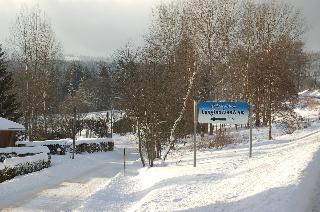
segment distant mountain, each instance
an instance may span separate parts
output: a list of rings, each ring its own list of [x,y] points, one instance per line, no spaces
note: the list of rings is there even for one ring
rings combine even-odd
[[[88,61],[93,62],[91,61],[96,62],[103,61],[109,63],[113,62],[112,61],[112,59],[108,57],[100,57],[90,56],[86,56],[80,55],[82,56],[74,55],[69,54],[71,55],[65,55],[64,59],[67,61],[77,61],[90,62]]]

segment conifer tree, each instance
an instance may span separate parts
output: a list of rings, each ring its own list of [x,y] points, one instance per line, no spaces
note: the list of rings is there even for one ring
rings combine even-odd
[[[5,57],[5,53],[2,49],[2,47],[0,44],[0,117],[2,117],[15,121],[21,116],[18,112],[18,104],[17,104],[15,95],[12,90],[13,86],[14,86],[13,82],[12,75],[11,73],[7,71],[7,62]]]

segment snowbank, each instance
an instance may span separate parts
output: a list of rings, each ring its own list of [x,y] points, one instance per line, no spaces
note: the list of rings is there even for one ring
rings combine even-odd
[[[48,154],[46,153],[40,153],[35,155],[23,157],[18,157],[8,158],[4,160],[3,165],[6,167],[13,168],[18,165],[21,164],[32,163],[40,161],[48,161]]]
[[[304,95],[309,93],[309,90],[305,90],[303,91],[298,93],[298,95]]]
[[[11,131],[9,130],[18,131],[23,131],[25,130],[24,126],[15,122],[0,117],[0,130],[7,130]]]
[[[15,153],[19,155],[21,154],[25,154],[32,153],[30,154],[43,153],[48,153],[50,152],[48,148],[44,146],[37,146],[35,147],[14,147],[0,148],[0,154],[3,153],[7,153],[7,154],[11,153]]]
[[[33,142],[25,141],[17,141],[16,144],[19,145],[23,145],[31,147],[33,146],[37,146],[54,145],[59,145],[63,146],[68,145],[73,142],[72,141],[71,139],[61,139],[59,140],[53,140],[37,141],[31,141]]]
[[[299,92],[298,95],[304,97],[309,97],[320,98],[320,94],[319,90],[304,90],[306,91]]]
[[[319,176],[320,167],[315,165],[320,163],[320,156],[317,156],[320,150],[319,136],[319,124],[310,127],[310,131],[300,130],[280,140],[254,142],[253,151],[253,158],[248,159],[248,144],[238,145],[231,149],[199,151],[197,155],[197,167],[193,168],[193,155],[191,151],[186,151],[169,159],[166,164],[151,168],[138,168],[140,164],[135,163],[128,167],[126,176],[118,175],[104,188],[92,195],[78,210],[85,211],[89,210],[132,211],[174,211],[178,210],[197,211],[241,211],[245,212],[294,211],[307,211],[306,208],[311,204],[309,200],[312,195],[312,188],[315,184],[315,178]]]
[[[65,146],[69,146],[72,145],[73,141],[72,139],[61,139],[59,140],[54,140],[36,141],[31,142],[23,141],[17,141],[17,145],[21,145],[22,144],[30,147],[35,146],[55,145]],[[89,144],[104,142],[111,142],[115,141],[111,138],[80,138],[75,141],[76,146],[77,145],[86,143]]]
[[[288,211],[296,212],[307,211],[312,211],[314,205],[313,200],[314,202],[313,196],[317,194],[314,193],[316,187],[317,190],[317,184],[320,177],[320,169],[319,165],[320,161],[320,149],[314,156],[312,160],[309,164],[307,168],[304,170],[294,193],[291,199],[291,203],[289,208]],[[320,201],[319,199],[315,201]]]
[[[310,91],[309,96],[314,97],[320,97],[320,92],[317,90],[311,92]]]

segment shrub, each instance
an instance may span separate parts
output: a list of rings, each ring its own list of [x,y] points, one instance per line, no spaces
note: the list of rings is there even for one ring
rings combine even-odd
[[[78,154],[82,153],[83,152],[92,153],[96,152],[100,152],[113,151],[114,147],[114,142],[99,142],[95,143],[89,142],[88,143],[82,142],[84,143],[77,144],[76,147],[75,153]]]
[[[0,162],[4,162],[6,159],[14,157],[22,157],[31,156],[40,153],[49,153],[49,151],[47,147],[43,147],[39,146],[41,147],[16,147],[0,148]]]
[[[308,127],[310,124],[302,118],[302,117],[292,110],[284,112],[278,115],[280,117],[276,124],[277,124],[277,128],[279,128],[284,132],[288,134],[292,134],[295,130],[300,129],[302,129]]]
[[[223,130],[219,129],[213,136],[207,137],[203,137],[199,143],[198,146],[198,148],[202,149],[213,148],[222,148],[230,144],[231,144],[235,143],[235,139],[230,135]]]
[[[46,153],[38,153],[40,154],[35,154],[31,156],[19,157],[14,157],[6,159],[3,163],[0,164],[0,182],[14,178],[15,176],[22,175],[41,170],[41,169],[46,168],[50,166],[50,157],[51,156]]]

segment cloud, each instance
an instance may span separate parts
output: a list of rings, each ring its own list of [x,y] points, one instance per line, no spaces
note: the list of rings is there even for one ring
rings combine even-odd
[[[0,43],[8,36],[10,27],[15,19],[15,15],[19,10],[22,4],[26,3],[30,5],[38,3],[45,12],[51,23],[56,34],[57,39],[61,41],[66,54],[74,54],[100,56],[106,56],[111,54],[130,40],[138,43],[142,43],[142,35],[147,31],[151,18],[151,9],[155,1],[153,0],[46,0],[36,1],[16,0],[10,1],[4,0],[0,0],[0,15],[5,11],[8,11],[0,21],[0,27],[4,29],[1,34],[6,36],[0,36]]]
[[[138,44],[143,42],[142,36],[147,32],[151,19],[151,14],[152,8],[159,0],[0,0],[0,12],[1,16],[0,23],[0,44],[9,36],[9,29],[15,19],[15,15],[19,11],[22,4],[28,4],[30,5],[38,3],[46,13],[50,20],[56,35],[57,39],[61,41],[64,50],[66,54],[101,56],[106,56],[110,55],[117,49],[121,47],[130,40]],[[306,46],[308,50],[320,51],[320,22],[320,14],[318,11],[320,4],[320,0],[287,0],[288,2],[293,3],[302,8],[310,29],[306,35]]]

